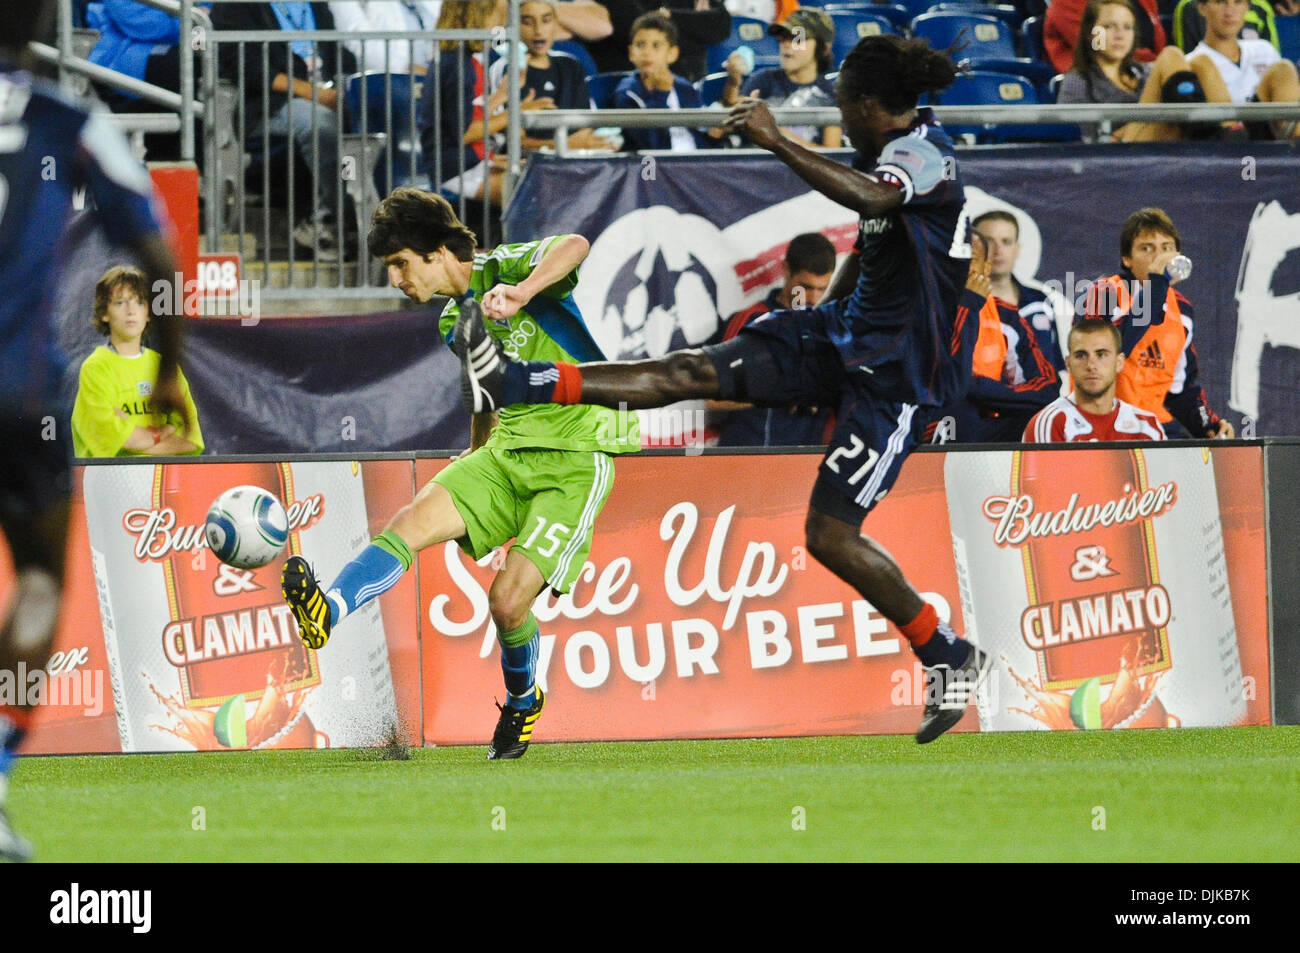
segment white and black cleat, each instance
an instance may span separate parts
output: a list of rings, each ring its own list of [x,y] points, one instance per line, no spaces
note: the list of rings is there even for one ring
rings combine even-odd
[[[461,366],[462,397],[470,413],[489,413],[501,409],[507,358],[499,344],[492,338],[485,324],[479,302],[468,295],[459,301],[459,313],[453,331],[453,339],[457,345]]]
[[[965,660],[958,668],[942,665],[926,668],[927,680],[923,718],[915,737],[918,744],[925,744],[937,738],[959,722],[991,667],[993,657],[971,644]]]

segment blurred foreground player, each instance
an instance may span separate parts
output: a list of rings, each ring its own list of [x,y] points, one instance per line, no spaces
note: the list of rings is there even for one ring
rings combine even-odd
[[[916,109],[919,95],[947,88],[957,75],[949,57],[922,42],[881,35],[861,39],[842,64],[835,89],[844,124],[858,153],[854,169],[795,143],[782,134],[762,100],[745,100],[733,108],[727,126],[772,152],[819,192],[861,215],[857,254],[850,257],[818,308],[775,312],[721,345],[671,353],[657,360],[579,366],[507,361],[468,308],[456,328],[466,400],[478,412],[525,403],[591,404],[648,408],[686,399],[717,398],[768,406],[835,405],[838,421],[811,495],[805,530],[809,552],[898,626],[929,673],[925,709],[916,741],[928,743],[959,721],[992,659],[956,634],[917,593],[885,550],[859,531],[867,513],[885,496],[936,408],[963,395],[969,386],[977,315],[989,290],[982,241],[971,264],[950,256],[965,199],[952,142],[927,109]],[[970,271],[979,292],[962,293]]]
[[[393,517],[386,529],[323,590],[302,556],[289,557],[283,569],[283,595],[294,611],[304,644],[315,650],[324,646],[334,626],[362,605],[395,586],[421,549],[453,539],[476,560],[515,539],[488,593],[490,613],[497,630],[507,694],[487,755],[490,760],[518,758],[525,753],[545,699],[535,680],[540,643],[538,625],[530,607],[545,588],[567,593],[580,575],[591,545],[594,523],[613,485],[613,455],[641,449],[636,417],[598,407],[511,407],[473,415],[470,448],[439,474]],[[572,297],[578,269],[590,246],[582,236],[566,235],[495,247],[490,253],[475,253],[475,237],[441,196],[411,188],[396,189],[376,210],[368,240],[370,253],[384,260],[392,284],[421,304],[441,294],[452,298],[438,316],[438,328],[454,348],[450,332],[462,314],[525,360],[601,359]]]
[[[150,279],[171,281],[175,268],[150,205],[150,175],[133,156],[125,137],[100,115],[93,116],[63,100],[57,91],[19,69],[18,61],[28,42],[45,34],[53,4],[44,0],[0,4],[0,288],[6,289],[0,299],[0,444],[9,458],[0,470],[0,523],[15,561],[18,591],[0,633],[0,671],[15,673],[20,662],[30,670],[44,669],[55,630],[63,581],[70,492],[70,410],[58,394],[68,359],[58,350],[54,325],[62,243],[73,191],[86,186],[108,239],[133,249]],[[8,779],[32,713],[20,693],[12,702],[0,700],[0,858],[26,860],[32,847],[11,830],[4,808]],[[179,324],[168,316],[155,314],[161,332],[161,361],[151,400],[160,412],[174,411],[188,424],[178,382]]]
[[[1024,431],[1023,440],[1029,443],[1143,440],[1165,440],[1165,434],[1157,416],[1116,398],[1116,380],[1127,359],[1121,350],[1121,332],[1105,319],[1092,318],[1074,325],[1068,335],[1067,365],[1073,385],[1073,392],[1059,397],[1031,418]]]

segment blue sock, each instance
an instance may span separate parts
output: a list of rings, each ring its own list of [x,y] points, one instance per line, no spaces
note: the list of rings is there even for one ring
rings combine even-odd
[[[331,625],[337,624],[341,619],[369,601],[392,588],[399,580],[409,566],[386,549],[372,543],[355,558],[345,566],[328,589],[326,595],[331,608]]]
[[[531,707],[536,701],[535,681],[537,664],[540,651],[540,640],[537,621],[530,612],[528,618],[519,628],[505,633],[500,633],[498,637],[501,642],[501,665],[508,695],[506,704],[510,707],[522,709]]]
[[[17,750],[26,732],[19,728],[15,722],[0,712],[0,806],[3,806],[3,796],[8,776],[11,772],[17,760]]]
[[[511,362],[506,365],[502,402],[507,406],[514,404],[545,404],[554,402],[556,386],[559,380],[559,373],[554,363],[544,362]]]
[[[964,662],[969,651],[969,643],[957,637],[953,629],[946,623],[941,623],[933,636],[923,645],[914,648],[916,655],[925,667],[932,667],[943,663],[955,668]]]

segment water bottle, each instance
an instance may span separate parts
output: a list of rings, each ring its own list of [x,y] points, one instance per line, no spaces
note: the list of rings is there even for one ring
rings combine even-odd
[[[1192,261],[1187,256],[1179,254],[1172,259],[1165,270],[1165,276],[1169,281],[1174,282],[1186,280],[1192,272]]]

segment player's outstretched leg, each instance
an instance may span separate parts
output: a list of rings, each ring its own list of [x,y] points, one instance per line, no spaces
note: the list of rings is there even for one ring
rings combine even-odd
[[[329,639],[332,623],[330,606],[309,565],[303,557],[295,555],[287,559],[282,570],[282,593],[286,603],[291,607],[297,620],[300,638],[305,646],[314,650],[320,650]]]

